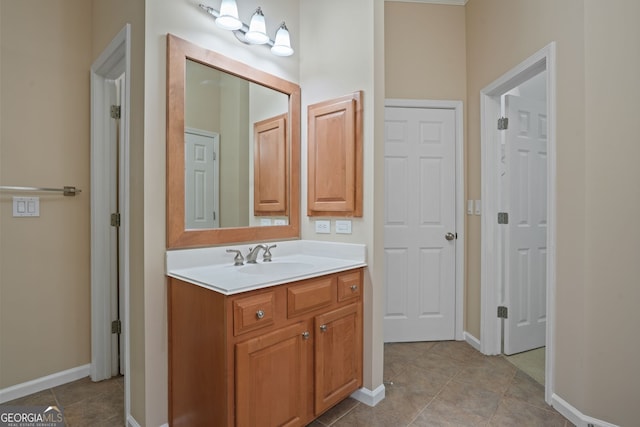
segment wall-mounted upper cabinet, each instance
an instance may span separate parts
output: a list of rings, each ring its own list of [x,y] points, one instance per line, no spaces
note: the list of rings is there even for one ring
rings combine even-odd
[[[287,185],[288,181],[287,172],[288,164],[286,138],[286,115],[279,115],[254,124],[254,215],[288,215],[286,195],[288,190]]]
[[[359,91],[349,95],[308,106],[308,216],[333,216],[362,217],[363,189],[362,152],[362,92]]]

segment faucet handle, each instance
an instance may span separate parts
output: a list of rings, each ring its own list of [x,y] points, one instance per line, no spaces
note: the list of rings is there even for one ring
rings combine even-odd
[[[273,247],[274,248],[278,246],[275,244],[271,245],[266,245],[266,248],[263,254],[263,261],[266,262],[271,262],[272,258],[272,255],[270,251]]]
[[[240,266],[244,264],[244,258],[242,255],[240,250],[232,249],[227,249],[226,252],[229,253],[234,253],[236,254],[234,258],[234,265],[236,266]]]

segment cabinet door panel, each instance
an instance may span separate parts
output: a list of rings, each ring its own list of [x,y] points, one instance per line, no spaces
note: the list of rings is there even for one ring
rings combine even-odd
[[[301,322],[249,340],[236,345],[236,426],[304,426],[306,414],[307,362],[309,342],[303,338],[303,332],[307,331],[306,322]]]
[[[315,320],[316,345],[315,356],[315,413],[318,415],[355,391],[362,383],[362,336],[361,303],[355,303],[314,318]]]
[[[352,94],[308,106],[308,216],[362,216],[362,122],[361,91]]]
[[[288,215],[287,200],[288,174],[286,136],[286,114],[261,121],[254,125],[254,215]]]

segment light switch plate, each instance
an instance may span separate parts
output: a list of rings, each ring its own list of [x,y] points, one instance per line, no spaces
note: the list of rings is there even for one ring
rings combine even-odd
[[[261,218],[260,221],[260,225],[263,226],[268,226],[272,225],[272,221],[271,218]]]
[[[473,205],[474,205],[473,200],[467,200],[467,214],[469,215],[473,215],[474,209]]]
[[[475,207],[475,215],[481,215],[481,200],[476,200],[474,201]]]
[[[329,229],[331,228],[330,224],[331,224],[329,220],[316,220],[315,223],[315,232],[318,234],[330,234],[331,230]]]
[[[40,217],[39,204],[39,197],[13,197],[13,217]]]
[[[335,223],[335,230],[336,234],[351,234],[352,232],[352,222],[349,220],[336,220]]]

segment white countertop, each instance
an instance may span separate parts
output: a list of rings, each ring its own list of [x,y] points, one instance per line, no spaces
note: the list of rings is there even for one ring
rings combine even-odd
[[[245,257],[252,244],[166,251],[166,275],[228,295],[254,290],[356,268],[366,266],[366,246],[362,244],[353,244],[304,240],[294,240],[281,242],[269,242],[269,245],[277,244],[276,248],[271,249],[272,262],[262,262],[262,250],[256,264],[234,265],[234,254],[226,252],[226,249],[239,249]]]

